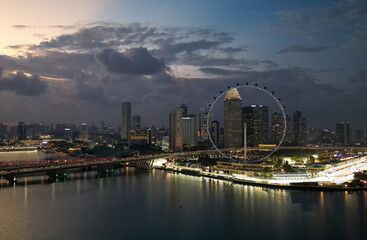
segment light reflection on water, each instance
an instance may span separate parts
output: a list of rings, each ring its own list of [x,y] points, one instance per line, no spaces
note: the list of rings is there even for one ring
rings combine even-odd
[[[117,170],[115,176],[104,178],[97,178],[95,172],[69,173],[69,180],[49,183],[46,177],[29,177],[14,185],[4,181],[0,182],[0,239],[118,239],[122,238],[159,239],[308,239],[367,239],[366,229],[367,223],[367,193],[323,192],[306,192],[272,189],[235,184],[221,180],[183,175],[156,170],[150,171],[128,168]]]

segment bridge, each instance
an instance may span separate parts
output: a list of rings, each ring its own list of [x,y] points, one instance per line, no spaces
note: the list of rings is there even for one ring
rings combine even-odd
[[[106,176],[106,174],[113,174],[114,170],[123,166],[130,166],[144,168],[148,169],[152,167],[154,159],[157,159],[157,156],[144,156],[138,158],[134,157],[118,159],[116,158],[107,158],[73,159],[54,160],[34,161],[27,161],[8,163],[0,163],[0,178],[6,179],[10,182],[16,182],[18,177],[23,177],[35,175],[48,175],[51,180],[62,178],[66,178],[68,170],[76,169],[83,170],[93,170],[98,172],[98,176]],[[159,157],[163,158],[164,156]]]

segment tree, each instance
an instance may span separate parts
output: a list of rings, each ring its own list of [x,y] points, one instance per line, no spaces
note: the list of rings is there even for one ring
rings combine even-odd
[[[285,172],[293,172],[293,169],[291,165],[290,166],[287,160],[283,165],[283,168]]]

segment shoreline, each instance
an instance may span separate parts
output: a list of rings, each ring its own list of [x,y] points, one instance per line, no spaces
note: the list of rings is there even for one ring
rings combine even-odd
[[[292,190],[307,191],[322,191],[333,192],[352,191],[354,192],[359,191],[367,191],[367,187],[352,187],[332,186],[328,187],[322,186],[299,185],[283,185],[257,182],[221,176],[216,176],[212,174],[203,174],[198,171],[193,171],[187,170],[182,172],[178,170],[161,168],[154,168],[159,169],[168,172],[174,172],[186,175],[216,179],[232,182],[238,184],[254,186],[263,187],[274,189]]]

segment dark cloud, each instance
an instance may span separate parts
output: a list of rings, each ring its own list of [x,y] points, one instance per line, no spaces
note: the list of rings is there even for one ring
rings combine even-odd
[[[298,10],[282,11],[278,12],[279,22],[277,28],[288,31],[299,33],[310,34],[323,32],[334,34],[338,31],[342,31],[349,39],[343,46],[344,49],[350,52],[358,53],[367,51],[367,46],[366,42],[367,36],[367,2],[364,0],[340,0],[333,4],[332,6],[318,9]]]
[[[9,71],[20,70],[28,73],[68,79],[68,81],[44,83],[48,91],[35,99],[49,101],[50,110],[62,119],[75,119],[78,114],[83,118],[112,121],[114,125],[119,126],[119,102],[127,100],[132,102],[134,112],[146,116],[147,124],[167,124],[169,110],[183,101],[190,105],[190,113],[197,113],[198,109],[228,86],[246,82],[255,83],[275,90],[278,96],[284,99],[283,104],[287,105],[288,113],[300,108],[307,118],[311,126],[331,127],[330,122],[339,121],[342,117],[354,116],[359,110],[355,102],[367,105],[366,99],[359,96],[366,88],[362,83],[366,81],[363,70],[350,79],[352,84],[343,88],[336,87],[331,84],[325,84],[321,71],[303,68],[286,68],[270,60],[247,59],[247,47],[234,44],[235,35],[218,31],[214,29],[153,27],[139,24],[124,24],[100,23],[99,24],[78,26],[73,34],[64,34],[30,47],[27,55],[19,57],[0,56],[0,65]],[[18,89],[23,84],[14,84],[11,77],[1,77],[0,89],[12,91],[19,95],[28,95]],[[289,52],[313,52],[325,50],[318,47],[293,46],[280,51]],[[22,79],[28,84],[26,88],[33,89],[40,77],[27,77],[23,74]],[[194,78],[190,71],[175,70],[175,65],[197,69],[200,77]],[[52,109],[53,106],[59,106],[63,113]],[[45,92],[45,88],[41,86],[36,88]],[[0,97],[8,96],[5,92]],[[169,67],[173,70],[165,71]],[[93,110],[89,107],[93,103]],[[357,43],[355,49],[361,44]]]
[[[319,9],[280,11],[278,14],[280,21],[279,27],[288,30],[296,32],[316,32],[335,29],[352,29],[356,27],[360,27],[361,23],[366,23],[367,4],[365,0],[341,0],[329,7]]]
[[[355,75],[356,76],[351,77],[350,80],[351,83],[357,85],[363,85],[361,84],[367,83],[367,68],[363,69],[359,69]]]
[[[32,28],[35,26],[23,25],[13,25],[10,27],[21,29],[28,28]]]
[[[146,48],[133,48],[120,53],[112,49],[105,49],[96,54],[96,59],[109,71],[115,73],[124,74],[128,74],[149,75],[157,73],[163,71],[166,67],[163,59],[159,59],[152,56]]]
[[[0,91],[3,90],[11,91],[18,95],[31,96],[35,96],[39,95],[43,93],[47,90],[48,86],[46,82],[40,80],[39,76],[37,75],[27,76],[22,72],[18,71],[17,73],[12,75],[9,77],[2,77],[0,81]]]
[[[213,75],[218,75],[227,76],[232,75],[230,76],[237,75],[242,75],[246,73],[245,71],[237,70],[232,70],[220,68],[216,68],[212,67],[213,68],[200,68],[199,70],[205,73]],[[250,67],[248,70],[251,69]]]
[[[312,47],[300,45],[293,45],[295,46],[290,46],[283,49],[277,52],[278,54],[291,53],[314,53],[323,51],[329,47],[325,46],[314,46]]]

